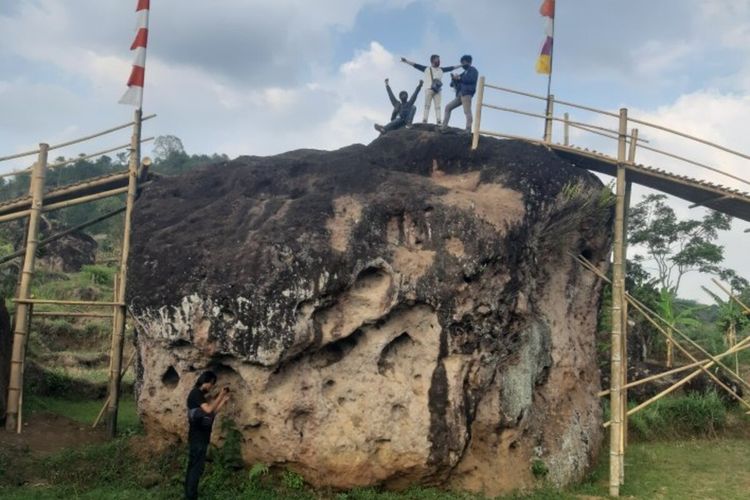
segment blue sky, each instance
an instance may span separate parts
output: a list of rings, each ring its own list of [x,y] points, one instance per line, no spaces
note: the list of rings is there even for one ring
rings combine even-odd
[[[146,135],[174,134],[182,139],[188,152],[266,155],[304,147],[329,149],[374,139],[373,123],[385,120],[390,113],[382,82],[388,76],[395,87],[412,90],[421,75],[397,61],[401,55],[424,63],[432,52],[441,53],[444,64],[453,64],[463,53],[471,53],[481,74],[493,83],[541,94],[546,90],[546,77],[534,73],[534,63],[543,40],[544,23],[538,12],[540,0],[277,0],[152,0],[151,29],[146,78],[145,111],[160,114],[145,126]],[[553,91],[558,98],[615,110],[625,105],[636,116],[701,135],[739,150],[749,151],[744,118],[750,111],[750,1],[722,0],[557,0]],[[0,29],[6,42],[0,48],[0,156],[34,147],[39,141],[59,142],[128,120],[133,110],[118,104],[130,69],[135,0],[3,0],[0,4]],[[655,143],[720,165],[737,173],[747,172],[748,165],[652,134]],[[540,135],[542,126],[533,120],[486,113],[483,127],[514,133]],[[750,278],[750,268],[741,254],[749,236],[741,233],[747,225],[738,224],[728,238],[730,263]],[[127,133],[59,153],[69,156],[127,142]],[[493,103],[542,112],[542,103],[492,94]],[[0,163],[0,172],[27,166],[21,161]],[[574,139],[603,149],[611,146],[578,135]],[[688,282],[689,295],[701,297],[697,279]],[[696,214],[685,203],[673,201],[680,214]],[[663,161],[644,155],[643,161]]]

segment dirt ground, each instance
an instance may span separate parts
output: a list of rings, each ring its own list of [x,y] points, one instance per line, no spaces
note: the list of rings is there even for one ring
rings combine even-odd
[[[21,434],[0,429],[0,447],[11,454],[22,453],[29,453],[35,457],[43,457],[65,449],[74,448],[102,442],[106,440],[105,431],[103,425],[94,430],[88,425],[51,413],[36,413],[25,419]]]

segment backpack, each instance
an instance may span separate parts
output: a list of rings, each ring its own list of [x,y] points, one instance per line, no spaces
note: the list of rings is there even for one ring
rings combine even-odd
[[[439,93],[441,90],[443,84],[441,80],[435,80],[432,72],[432,68],[430,66],[431,84],[431,90],[435,93]]]

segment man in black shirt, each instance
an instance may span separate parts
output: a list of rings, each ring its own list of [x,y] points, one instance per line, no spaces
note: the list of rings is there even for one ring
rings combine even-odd
[[[398,129],[411,124],[416,113],[416,108],[414,104],[423,84],[422,79],[410,99],[406,91],[399,92],[399,99],[396,99],[389,85],[389,80],[386,78],[385,83],[387,92],[390,100],[394,108],[391,118],[391,122],[384,126],[375,124],[374,128],[383,134],[389,131]]]
[[[186,473],[185,488],[185,499],[190,500],[198,499],[198,484],[204,469],[206,455],[210,439],[213,422],[215,415],[227,402],[229,395],[229,387],[224,387],[218,396],[209,402],[206,396],[218,379],[213,371],[205,371],[198,378],[187,399],[189,430],[188,434],[189,456]]]

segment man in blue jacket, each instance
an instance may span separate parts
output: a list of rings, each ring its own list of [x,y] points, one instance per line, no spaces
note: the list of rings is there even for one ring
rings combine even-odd
[[[460,75],[451,75],[453,81],[450,85],[456,89],[456,98],[446,105],[442,127],[444,131],[447,127],[449,122],[451,111],[459,106],[463,106],[464,113],[466,117],[466,131],[471,133],[473,119],[472,115],[471,104],[472,98],[475,93],[478,79],[478,72],[476,68],[472,66],[472,55],[463,55],[460,61],[462,67],[465,71]]]
[[[394,108],[391,117],[391,122],[384,126],[375,123],[374,128],[382,134],[389,131],[398,129],[411,124],[416,113],[416,108],[414,104],[421,89],[423,84],[423,80],[419,80],[419,84],[410,99],[406,91],[399,92],[399,99],[396,98],[390,87],[388,78],[385,82],[387,92],[390,100]]]

